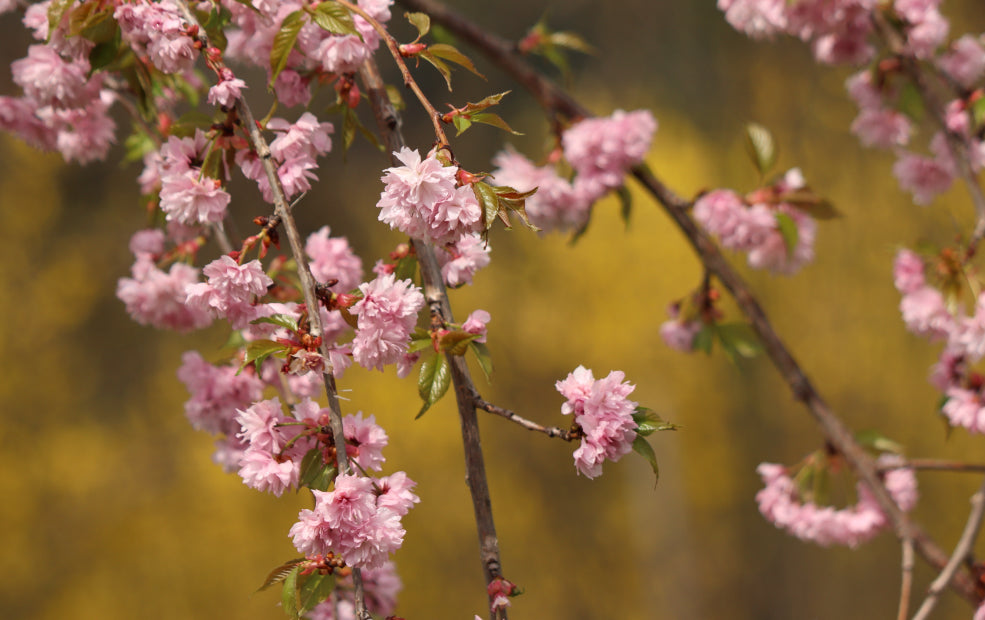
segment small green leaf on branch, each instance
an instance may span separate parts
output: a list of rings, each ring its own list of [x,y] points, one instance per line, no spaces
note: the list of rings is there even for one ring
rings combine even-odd
[[[679,426],[664,420],[653,410],[646,407],[638,406],[632,416],[637,425],[636,434],[641,437],[645,437],[655,432],[659,431],[678,430]]]
[[[627,230],[629,228],[632,208],[632,197],[630,192],[623,184],[617,191],[617,196],[620,201],[620,215]]]
[[[430,18],[426,13],[418,12],[412,13],[405,13],[405,18],[418,30],[418,36],[415,42],[428,33],[431,27]]]
[[[301,29],[308,23],[306,14],[300,9],[287,15],[281,24],[280,28],[274,37],[270,55],[271,76],[268,86],[271,90],[277,78],[286,66],[290,54],[293,50]]]
[[[306,561],[303,557],[290,560],[272,570],[265,579],[263,584],[258,588],[257,592],[263,591],[276,584],[284,581],[293,568]]]
[[[431,357],[422,364],[418,382],[418,390],[423,404],[415,419],[419,418],[447,392],[451,378],[449,365],[444,355],[438,354]]]
[[[300,468],[298,486],[320,491],[327,491],[331,484],[338,474],[338,470],[334,465],[324,463],[323,453],[319,446],[308,451],[302,461]]]
[[[764,127],[756,123],[749,123],[746,127],[746,136],[745,145],[752,162],[762,177],[766,176],[775,164],[777,159],[777,153],[775,143],[772,134]]]
[[[778,200],[788,204],[809,215],[816,220],[825,220],[837,218],[842,216],[841,212],[837,210],[831,202],[818,196],[809,190],[800,190],[793,192],[786,193],[778,195]]]
[[[428,46],[427,50],[432,56],[458,64],[477,76],[485,80],[485,76],[478,71],[471,60],[452,45],[439,43]]]
[[[314,10],[312,14],[313,19],[318,26],[327,31],[339,35],[350,35],[359,37],[361,40],[361,35],[355,27],[353,18],[349,11],[339,3],[332,1],[326,1],[318,5]]]
[[[655,486],[659,479],[659,469],[656,456],[652,447],[644,437],[637,435],[633,442],[632,447],[634,451],[644,457],[650,465],[655,477]]]
[[[297,321],[293,316],[284,314],[277,314],[266,317],[262,317],[251,321],[251,324],[271,324],[283,327],[293,332],[298,332],[298,326]]]
[[[464,355],[468,348],[468,344],[475,340],[479,335],[462,331],[449,331],[441,336],[438,341],[439,349],[443,352],[459,356]]]
[[[879,452],[887,452],[895,454],[902,454],[903,450],[903,446],[887,437],[880,432],[874,429],[867,429],[855,433],[855,440],[863,447]]]
[[[699,332],[695,336],[693,342],[694,351],[702,351],[709,355],[712,351],[715,335],[714,327],[706,323]]]
[[[491,375],[493,371],[493,366],[491,354],[488,349],[485,343],[481,343],[473,341],[469,343],[469,347],[475,355],[480,368],[485,376],[486,380],[491,383]]]
[[[295,620],[300,619],[300,604],[298,594],[298,579],[300,567],[296,565],[288,572],[283,581],[283,585],[281,595],[281,600],[282,608],[290,619]]]
[[[780,212],[775,212],[775,217],[778,229],[783,239],[788,256],[792,256],[799,242],[799,234],[797,225],[793,219],[787,214]]]
[[[288,346],[280,343],[265,339],[253,341],[247,344],[244,360],[240,370],[251,364],[255,364],[258,371],[266,359],[271,356],[281,356],[289,350]]]
[[[746,358],[753,358],[760,354],[763,349],[762,345],[755,332],[749,324],[740,322],[717,324],[715,330],[722,347],[730,357],[740,356]]]
[[[299,599],[299,612],[302,615],[308,612],[331,595],[335,588],[335,576],[331,574],[321,574],[317,571],[302,578],[303,582],[299,590],[298,601]]]

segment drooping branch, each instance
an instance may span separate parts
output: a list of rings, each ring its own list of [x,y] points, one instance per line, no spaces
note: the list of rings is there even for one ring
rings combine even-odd
[[[760,339],[768,356],[797,400],[803,403],[833,447],[842,455],[871,492],[901,540],[912,540],[916,550],[928,563],[941,570],[947,563],[948,556],[926,533],[897,506],[882,483],[872,458],[858,443],[849,429],[832,411],[774,329],[765,312],[742,277],[733,269],[715,244],[697,225],[690,215],[691,202],[678,195],[657,178],[645,165],[632,169],[632,175],[659,203],[685,236],[702,263],[728,290]],[[536,70],[517,52],[514,44],[482,29],[460,14],[433,0],[398,0],[408,10],[426,12],[432,19],[477,49],[531,93],[549,115],[560,114],[575,119],[591,116],[590,112],[554,83]],[[977,604],[979,599],[970,580],[963,574],[956,574],[950,585],[967,600]]]
[[[454,387],[465,452],[466,480],[471,495],[479,539],[482,568],[487,586],[502,574],[499,546],[494,523],[475,406],[476,390],[466,363],[462,356],[447,354]],[[387,149],[392,154],[405,146],[400,129],[400,117],[390,101],[375,62],[371,57],[359,70]],[[447,294],[433,247],[416,238],[413,242],[419,265],[425,298],[432,314],[445,322],[454,322]],[[496,620],[506,620],[507,614],[505,608],[499,607],[490,611]],[[400,165],[396,159],[390,159],[394,165]]]
[[[900,598],[898,609],[897,620],[907,620],[909,613],[911,595],[913,578],[914,558],[914,552],[912,540],[904,538],[902,542],[901,575],[901,585]]]
[[[309,316],[311,337],[319,338],[325,331],[315,290],[316,284],[304,252],[304,244],[273,161],[270,149],[250,108],[243,97],[236,100],[235,108],[246,132],[251,146],[258,156],[271,188],[275,211],[286,231],[300,281],[303,295]],[[348,460],[341,412],[328,343],[323,340],[319,350],[327,366],[323,378],[330,411],[329,419],[335,445],[339,471],[348,474],[354,472]],[[209,52],[212,48],[203,28],[199,25],[184,0],[178,0],[176,3],[188,24],[198,26],[196,37],[201,46],[203,56],[210,65],[220,70],[225,68],[218,56],[210,56]],[[360,620],[367,620],[372,617],[366,607],[361,571],[358,567],[353,567],[352,574],[354,589],[355,615]]]
[[[499,407],[484,400],[476,394],[474,401],[476,407],[509,420],[529,430],[542,433],[552,438],[558,438],[568,441],[573,441],[578,435],[571,429],[566,430],[559,427],[546,427],[524,418],[510,410]]]

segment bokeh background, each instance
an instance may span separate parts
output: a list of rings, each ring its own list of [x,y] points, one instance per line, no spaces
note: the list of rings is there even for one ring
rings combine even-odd
[[[630,184],[636,207],[626,229],[613,199],[598,205],[589,233],[575,246],[562,236],[498,230],[492,234],[493,264],[451,300],[460,318],[477,307],[491,311],[489,343],[497,365],[492,385],[478,384],[486,398],[546,424],[563,424],[553,383],[581,363],[602,375],[618,367],[638,386],[633,397],[685,428],[651,437],[663,471],[657,488],[644,461],[630,454],[594,481],[574,475],[570,447],[492,417],[480,417],[505,574],[527,591],[514,601],[514,618],[681,619],[886,618],[896,614],[900,548],[888,534],[857,550],[817,548],[777,532],[755,509],[758,462],[794,462],[822,445],[817,430],[764,359],[732,366],[722,355],[679,355],[663,345],[657,333],[669,303],[697,287],[701,270],[676,230],[654,204]],[[0,617],[14,619],[253,619],[282,617],[275,592],[253,593],[272,566],[297,555],[285,533],[309,501],[304,493],[277,498],[255,492],[211,463],[211,438],[192,430],[183,417],[184,389],[175,376],[181,353],[192,347],[213,358],[226,336],[220,329],[182,336],[135,325],[114,296],[117,279],[129,274],[127,239],[147,222],[138,201],[135,166],[118,166],[119,147],[104,165],[68,166],[3,134],[0,138],[0,349],[5,359],[0,377]],[[548,9],[551,26],[579,31],[600,50],[596,57],[573,57],[572,90],[595,112],[649,107],[661,122],[648,164],[684,196],[719,185],[749,190],[756,178],[742,150],[742,126],[753,119],[775,131],[784,167],[800,166],[809,182],[839,206],[845,217],[820,225],[816,261],[792,279],[751,272],[735,257],[782,334],[834,408],[855,429],[878,427],[914,455],[982,461],[982,441],[957,431],[948,439],[934,409],[938,397],[925,379],[937,349],[904,332],[891,279],[892,256],[901,244],[950,241],[970,221],[970,205],[959,189],[927,208],[914,207],[890,176],[891,155],[863,150],[847,130],[855,111],[842,90],[847,71],[816,66],[800,42],[753,43],[729,28],[711,0],[679,2],[637,0],[469,3],[453,3],[504,36],[518,38]],[[374,413],[390,434],[386,471],[406,470],[417,482],[422,503],[406,517],[406,546],[395,556],[405,583],[397,614],[409,619],[460,620],[484,613],[485,601],[456,415],[449,398],[416,422],[415,382],[353,368],[341,382],[347,410]],[[375,220],[383,155],[361,143],[345,159],[334,153],[319,172],[323,182],[299,207],[300,225],[309,232],[326,223],[349,238],[369,266],[401,240]],[[479,126],[455,142],[457,155],[471,169],[490,169],[490,156],[509,142],[537,157],[548,125],[528,95],[515,90],[500,112],[526,136],[515,138]],[[922,499],[915,515],[948,550],[957,539],[977,479],[974,475],[928,473],[920,475]],[[511,88],[503,75],[476,56],[488,84],[461,72],[452,96],[425,67],[421,72],[437,103],[462,102]],[[28,39],[14,14],[2,16],[0,46],[4,65],[24,55]],[[985,30],[979,2],[947,0],[955,33]],[[231,206],[244,221],[268,211],[242,183]],[[411,102],[405,129],[411,144],[429,145],[428,127]],[[936,617],[968,618],[971,609],[949,594]],[[933,576],[918,562],[917,594]],[[326,92],[311,105],[317,113],[329,103]],[[4,70],[4,95],[16,92]],[[249,95],[266,106],[261,87]]]

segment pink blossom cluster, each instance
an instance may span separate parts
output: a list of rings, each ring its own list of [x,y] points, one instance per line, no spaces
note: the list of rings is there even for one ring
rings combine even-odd
[[[197,283],[199,279],[199,269],[178,261],[166,272],[157,267],[152,257],[147,254],[139,254],[131,269],[132,278],[120,278],[115,295],[125,303],[128,314],[139,324],[182,332],[203,328],[211,324],[212,316],[207,310],[186,304],[186,288]]]
[[[331,237],[329,227],[325,226],[308,236],[305,246],[305,252],[310,259],[309,266],[314,277],[319,283],[325,283],[331,280],[339,280],[336,284],[329,288],[333,291],[339,293],[347,292],[357,287],[362,281],[363,269],[361,260],[353,251],[345,237]]]
[[[894,265],[894,282],[902,296],[900,308],[904,323],[910,331],[931,341],[944,341],[945,345],[938,362],[931,371],[931,383],[947,397],[941,411],[951,425],[963,427],[974,433],[985,433],[985,377],[971,370],[970,365],[985,357],[985,294],[978,295],[973,314],[965,316],[960,305],[949,304],[941,291],[927,282],[924,261],[914,252],[904,249],[898,252]]]
[[[265,295],[269,286],[274,283],[264,271],[260,262],[256,260],[240,265],[228,255],[224,255],[210,263],[203,270],[203,274],[208,278],[208,282],[189,285],[186,289],[188,305],[205,312],[212,312],[218,317],[228,319],[234,328],[240,329],[257,316],[254,307],[255,298]]]
[[[537,166],[523,156],[511,150],[502,151],[493,160],[498,168],[492,173],[498,184],[511,186],[522,192],[537,188],[537,193],[526,200],[526,212],[535,225],[547,231],[558,230],[580,229],[587,223],[591,205],[610,190],[620,187],[627,172],[633,167],[642,162],[650,146],[658,124],[649,111],[643,110],[628,112],[617,110],[610,117],[586,119],[573,125],[563,133],[561,140],[563,155],[575,172],[574,179],[570,181],[561,176],[553,165]]]
[[[605,459],[615,462],[632,450],[632,444],[636,437],[637,424],[632,417],[638,404],[626,397],[635,390],[635,386],[623,381],[625,376],[622,371],[611,371],[607,377],[595,381],[592,371],[580,365],[564,379],[556,383],[556,389],[568,400],[560,407],[563,415],[573,414],[575,422],[584,432],[580,447],[574,451],[575,468],[588,478],[594,478],[602,474],[602,465]]]
[[[455,244],[464,236],[481,231],[483,219],[481,208],[470,184],[457,185],[456,176],[459,170],[456,165],[445,166],[437,159],[437,153],[433,151],[423,160],[417,151],[405,147],[393,155],[405,165],[387,169],[382,179],[385,187],[376,206],[380,209],[379,220],[414,238],[423,240],[436,245]]]
[[[396,597],[403,586],[392,561],[387,560],[378,568],[363,568],[361,572],[365,599],[367,610],[378,616],[392,616],[396,608]],[[338,580],[331,596],[311,610],[306,617],[310,620],[356,620],[354,602],[354,588],[351,575]]]
[[[477,271],[487,266],[490,262],[489,254],[491,249],[488,242],[482,240],[480,234],[472,233],[461,237],[457,242],[440,248],[436,253],[443,279],[447,287],[456,288],[471,284],[474,276]]]
[[[795,273],[814,258],[814,245],[816,234],[816,221],[802,210],[783,200],[786,194],[802,189],[805,185],[799,170],[793,169],[768,193],[767,200],[749,202],[731,190],[716,190],[703,195],[695,203],[693,213],[695,220],[707,231],[718,238],[725,248],[747,253],[749,266],[760,269],[768,269],[776,273],[788,275]],[[780,217],[786,217],[796,227],[797,239],[791,251],[780,229]]]
[[[221,181],[204,175],[201,167],[210,144],[210,138],[201,130],[196,130],[194,136],[183,138],[172,136],[160,147],[158,154],[145,157],[145,169],[140,178],[142,190],[149,194],[159,187],[160,206],[169,222],[176,222],[186,226],[198,226],[222,221],[226,214],[227,207],[231,199],[229,195],[222,187]]]
[[[726,20],[735,28],[754,38],[769,38],[780,32],[795,36],[811,44],[815,57],[820,62],[831,64],[859,64],[869,61],[876,53],[869,40],[873,32],[873,12],[888,9],[876,0],[799,0],[792,2],[785,0],[718,0],[718,8],[725,12]],[[930,58],[947,37],[949,25],[938,10],[939,0],[895,0],[892,4],[891,18],[900,21],[907,51],[919,59]]]
[[[281,118],[274,118],[268,121],[266,128],[277,133],[277,137],[270,143],[270,151],[278,176],[287,198],[291,198],[309,190],[313,180],[317,180],[317,175],[312,171],[318,168],[316,158],[327,154],[331,150],[332,142],[330,136],[334,129],[331,123],[321,123],[311,112],[305,112],[293,125]],[[273,193],[266,172],[258,155],[254,151],[240,150],[236,156],[236,160],[245,176],[257,182],[266,201],[273,203]]]
[[[379,33],[360,15],[353,15],[353,23],[360,36],[334,34],[324,30],[313,21],[308,19],[298,34],[296,49],[289,55],[286,66],[274,82],[274,89],[279,101],[289,107],[308,104],[311,98],[310,86],[320,75],[353,73],[379,46]],[[230,58],[246,62],[269,71],[271,54],[274,40],[286,18],[293,13],[305,10],[306,4],[296,1],[254,0],[250,3],[242,3],[231,0],[223,0],[223,7],[230,11],[235,27],[227,31],[228,43],[225,55]],[[357,4],[379,23],[383,24],[390,20],[392,0],[358,0]]]
[[[262,381],[253,373],[248,371],[240,372],[236,366],[214,366],[203,359],[198,352],[188,351],[182,355],[182,364],[177,373],[178,378],[183,382],[190,395],[185,404],[185,414],[194,428],[213,434],[235,435],[241,429],[237,419],[237,410],[248,407],[261,398],[264,386]]]
[[[813,501],[803,502],[796,484],[782,465],[763,463],[756,469],[766,486],[756,494],[756,501],[763,516],[775,525],[802,540],[811,541],[823,546],[835,544],[854,548],[871,539],[888,525],[888,519],[866,486],[861,481],[857,485],[858,502],[854,506],[838,509],[831,506],[816,505]],[[891,497],[903,511],[911,511],[916,504],[918,498],[916,477],[912,469],[890,469],[884,474],[883,482]],[[895,455],[883,455],[878,460],[879,465],[890,466],[899,461]]]
[[[188,34],[188,27],[176,2],[172,0],[162,0],[155,2],[142,1],[131,3],[120,3],[117,7],[114,16],[120,26],[123,38],[139,56],[146,56],[157,69],[166,74],[181,73],[192,68],[197,54],[193,40]]]
[[[0,129],[10,131],[35,148],[59,151],[66,160],[86,163],[104,158],[115,138],[116,125],[108,113],[116,98],[115,93],[104,87],[103,73],[90,74],[89,54],[94,45],[82,37],[68,37],[67,19],[49,29],[48,10],[51,0],[30,5],[25,12],[23,23],[41,43],[29,47],[27,56],[10,64],[13,80],[23,91],[23,97],[0,96]]]
[[[285,414],[279,399],[275,398],[257,402],[245,409],[238,411],[235,420],[239,427],[235,435],[243,447],[243,452],[238,464],[239,473],[245,484],[253,488],[280,496],[284,490],[297,487],[302,460],[309,451],[320,447],[318,436],[301,433],[306,429],[319,428],[328,425],[328,410],[307,398],[295,405],[290,416]],[[381,453],[388,441],[385,431],[375,423],[375,417],[363,418],[362,413],[344,416],[343,426],[348,456],[363,469],[380,470],[385,459]]]
[[[341,474],[336,477],[333,490],[328,492],[314,491],[315,505],[313,510],[304,509],[299,514],[299,521],[289,530],[297,550],[306,555],[322,555],[331,552],[341,556],[349,566],[378,568],[401,546],[405,532],[400,520],[420,499],[411,491],[415,485],[402,471],[379,479],[354,475]]]
[[[415,327],[418,313],[425,304],[424,296],[411,280],[396,281],[394,274],[386,274],[358,287],[364,297],[350,308],[350,312],[357,317],[356,335],[352,345],[353,358],[359,364],[368,369],[382,370],[385,365],[399,363],[407,351],[411,332]]]
[[[694,341],[696,336],[704,327],[704,323],[694,318],[680,317],[680,303],[673,303],[668,308],[669,320],[663,323],[659,329],[660,336],[669,347],[680,352],[690,352],[694,350]]]

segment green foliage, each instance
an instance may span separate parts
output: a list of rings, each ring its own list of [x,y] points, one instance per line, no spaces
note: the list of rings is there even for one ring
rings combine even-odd
[[[299,479],[299,487],[307,487],[314,490],[327,491],[338,474],[337,468],[332,464],[325,464],[321,447],[315,447],[308,451],[305,455],[300,466]]]
[[[300,30],[308,23],[306,13],[300,9],[286,16],[274,38],[270,56],[271,76],[268,87],[272,88],[277,78],[286,66],[289,56],[295,46]]]
[[[404,14],[406,18],[418,31],[418,36],[415,41],[426,35],[430,30],[431,26],[430,17],[425,13],[416,12],[412,13],[406,13]]]
[[[749,157],[759,173],[761,178],[765,178],[777,161],[777,151],[772,134],[764,127],[756,123],[748,123],[746,127],[745,145]]]
[[[334,34],[341,35],[349,35],[356,36],[361,38],[361,35],[355,27],[351,13],[339,3],[332,1],[327,1],[319,4],[312,12],[312,17],[315,23],[323,29]]]
[[[281,357],[285,357],[289,347],[286,345],[266,339],[262,339],[249,342],[246,346],[246,353],[240,371],[251,363],[255,365],[258,371],[266,359],[271,356]]]
[[[290,560],[272,570],[257,591],[263,591],[278,583],[284,582],[292,570],[300,564],[307,560],[303,557]]]
[[[652,447],[644,437],[638,435],[634,440],[632,446],[633,450],[647,461],[650,465],[655,477],[654,481],[655,486],[659,480],[659,469],[657,459]]]
[[[787,213],[777,212],[773,214],[777,223],[777,227],[783,239],[786,251],[788,256],[792,256],[799,242],[799,235],[797,225]]]
[[[876,429],[867,429],[854,433],[855,440],[862,446],[870,450],[878,453],[885,452],[896,454],[902,454],[903,450],[903,446],[897,442],[889,438]]]
[[[474,354],[487,382],[491,382],[491,375],[493,371],[493,364],[491,354],[486,344],[473,341],[469,343],[469,347]]]
[[[447,391],[451,381],[450,367],[445,356],[440,354],[436,354],[427,359],[421,366],[418,382],[418,391],[423,403],[415,419],[420,418],[429,408],[440,400]]]
[[[678,425],[665,421],[653,410],[646,407],[638,406],[632,416],[637,425],[636,431],[637,435],[644,437],[648,436],[655,432],[661,431],[676,430],[680,428]]]
[[[251,324],[271,324],[286,328],[287,329],[292,332],[297,332],[299,327],[296,320],[293,316],[284,314],[276,314],[266,317],[262,317],[251,321]]]

